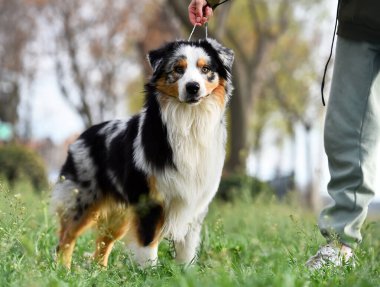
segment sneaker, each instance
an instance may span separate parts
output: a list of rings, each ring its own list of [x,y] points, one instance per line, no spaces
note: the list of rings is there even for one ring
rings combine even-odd
[[[341,266],[346,264],[352,259],[353,255],[352,249],[350,247],[343,245],[340,247],[330,244],[321,247],[318,251],[314,256],[310,257],[306,263],[306,266],[311,270],[316,270],[320,269],[324,266],[330,265],[335,266]]]

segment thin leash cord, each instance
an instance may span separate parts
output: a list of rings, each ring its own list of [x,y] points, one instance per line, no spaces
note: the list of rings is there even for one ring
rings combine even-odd
[[[214,10],[220,5],[225,3],[226,2],[231,0],[225,0],[215,5],[211,6],[210,7]],[[190,41],[195,31],[197,25],[195,24],[192,30],[188,39],[188,41]],[[206,22],[205,25],[205,36],[207,40],[208,37],[208,22]]]
[[[197,26],[196,24],[195,24],[192,30],[188,39],[188,41],[190,41],[194,33]],[[206,21],[205,26],[205,36],[207,40],[208,37],[208,24]]]
[[[192,30],[188,39],[188,41],[190,41],[197,26],[196,24],[195,24]]]
[[[341,1],[339,0],[337,9],[335,25],[334,30],[330,52],[329,57],[327,61],[325,66],[322,80],[321,85],[321,90],[322,102],[323,106],[325,106],[324,93],[324,89],[326,77],[328,66],[330,62],[332,57],[334,44],[338,21],[338,15]]]

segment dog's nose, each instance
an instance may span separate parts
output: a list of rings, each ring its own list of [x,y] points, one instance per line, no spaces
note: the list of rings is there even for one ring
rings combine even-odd
[[[198,92],[200,88],[200,87],[199,83],[195,82],[190,82],[186,84],[186,90],[188,94],[192,95],[196,95]]]

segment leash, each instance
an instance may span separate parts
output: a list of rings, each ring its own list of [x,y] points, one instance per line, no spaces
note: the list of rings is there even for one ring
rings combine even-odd
[[[207,3],[205,7],[209,7],[213,10],[214,10],[219,6],[225,3],[231,0],[225,0],[220,2],[220,0],[206,0]],[[188,41],[190,41],[196,28],[199,25],[195,24],[193,27],[193,28],[188,39]],[[205,25],[205,37],[207,40],[208,36],[208,22],[206,22]]]
[[[190,41],[192,37],[194,32],[195,32],[195,30],[198,25],[196,23],[193,27],[193,28],[188,39],[188,41]],[[207,40],[208,36],[208,24],[206,21],[205,26],[205,37]]]
[[[330,52],[328,59],[325,65],[323,76],[321,84],[321,91],[322,103],[324,107],[325,105],[324,92],[325,81],[328,67],[332,57],[335,39],[337,28],[339,13],[341,2],[341,0],[338,0],[337,10],[336,15],[334,31],[331,45]]]

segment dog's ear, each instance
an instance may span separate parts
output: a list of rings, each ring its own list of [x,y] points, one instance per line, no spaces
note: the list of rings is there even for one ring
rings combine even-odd
[[[153,74],[154,73],[162,66],[164,58],[168,54],[168,50],[170,50],[171,46],[171,44],[170,43],[158,49],[150,51],[147,56],[148,61],[153,70]]]
[[[218,42],[216,40],[209,38],[207,38],[207,42],[214,48],[225,66],[229,69],[231,70],[234,60],[234,54],[233,50],[230,49],[223,46]]]
[[[161,65],[163,60],[164,50],[164,48],[159,48],[161,49],[154,50],[149,52],[147,56],[148,61],[153,71],[153,73],[156,72]]]

